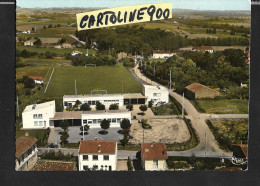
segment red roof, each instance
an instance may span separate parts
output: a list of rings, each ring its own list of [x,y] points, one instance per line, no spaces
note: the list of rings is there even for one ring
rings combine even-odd
[[[153,55],[154,53],[161,54],[169,54],[178,53],[181,51],[179,50],[171,50],[173,51],[167,50],[153,50]]]
[[[33,168],[33,171],[76,171],[77,169],[76,167],[76,163],[74,162],[70,162],[54,161],[38,161]]]
[[[196,46],[198,47],[194,47],[194,49],[199,50],[212,50],[214,49],[210,46]]]
[[[71,44],[72,44],[76,42],[76,40],[66,40],[66,42],[64,43]]]
[[[21,156],[31,148],[38,140],[35,138],[31,136],[21,136],[16,139],[16,150],[15,157],[18,158]]]
[[[142,144],[141,147],[142,159],[147,160],[157,160],[166,159],[168,158],[167,153],[166,147],[164,143],[148,143],[146,144]]]
[[[237,146],[241,148],[242,151],[246,158],[247,160],[248,158],[248,145],[246,144],[233,144],[233,146]]]
[[[30,76],[28,77],[34,80],[43,80],[44,78],[45,77],[37,76]]]
[[[95,140],[91,141],[83,141],[83,139],[80,143],[79,150],[79,154],[95,154],[99,153],[100,154],[115,154],[116,150],[116,141],[99,141]]]
[[[210,89],[210,90],[218,92],[219,91],[217,91],[206,86],[196,82],[194,83],[193,83],[185,87],[187,89],[193,92],[194,92],[205,89]]]

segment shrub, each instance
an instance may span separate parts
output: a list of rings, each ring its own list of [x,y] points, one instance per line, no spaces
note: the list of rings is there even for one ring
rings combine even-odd
[[[127,119],[123,119],[120,124],[120,127],[123,129],[129,129],[131,126],[131,124],[129,120]]]
[[[119,108],[120,107],[116,104],[111,104],[109,108],[109,110],[118,110]]]
[[[133,109],[133,105],[132,104],[128,104],[127,106],[126,104],[126,108],[130,111],[134,110]]]
[[[97,102],[96,105],[96,110],[105,110],[105,105],[101,104],[103,103]]]

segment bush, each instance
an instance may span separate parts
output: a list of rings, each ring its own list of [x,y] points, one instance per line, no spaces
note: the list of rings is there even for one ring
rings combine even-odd
[[[126,104],[126,108],[130,111],[134,110],[133,109],[133,105],[132,104],[128,104],[127,106]]]
[[[130,161],[129,156],[127,162],[128,171],[133,171],[133,168],[131,160]]]
[[[131,126],[131,124],[129,120],[127,119],[123,119],[120,124],[120,127],[123,129],[129,129]]]
[[[86,103],[85,103],[81,105],[80,108],[81,111],[90,111],[91,109],[90,105]]]
[[[103,103],[97,102],[96,105],[96,110],[105,110],[105,105],[101,104]]]
[[[151,129],[152,127],[147,123],[147,119],[143,119],[141,120],[141,124],[143,128],[144,129]]]
[[[120,107],[116,104],[111,104],[109,108],[109,110],[118,110],[119,108]]]

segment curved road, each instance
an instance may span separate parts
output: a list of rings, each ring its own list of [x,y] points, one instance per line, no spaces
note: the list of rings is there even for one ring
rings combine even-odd
[[[198,135],[200,141],[199,145],[192,149],[185,151],[180,152],[174,151],[168,152],[167,151],[168,155],[177,156],[189,156],[193,154],[198,157],[204,157],[202,156],[213,157],[231,157],[233,153],[227,153],[220,149],[214,137],[214,136],[205,122],[205,118],[210,118],[210,115],[206,115],[198,113],[197,111],[191,103],[185,97],[184,99],[184,106],[186,111],[188,115],[187,118],[189,118]],[[142,74],[138,68],[138,64],[134,68],[135,75],[140,79],[145,82],[152,85],[159,86],[157,85],[163,86],[159,84],[158,83],[151,80]],[[169,89],[169,94],[175,98],[178,102],[182,104],[182,96],[174,92],[173,93],[173,89]]]

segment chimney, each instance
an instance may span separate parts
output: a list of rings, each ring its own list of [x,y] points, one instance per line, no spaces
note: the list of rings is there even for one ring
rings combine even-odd
[[[98,146],[98,153],[102,152],[101,151],[100,147],[101,147],[100,143]]]

